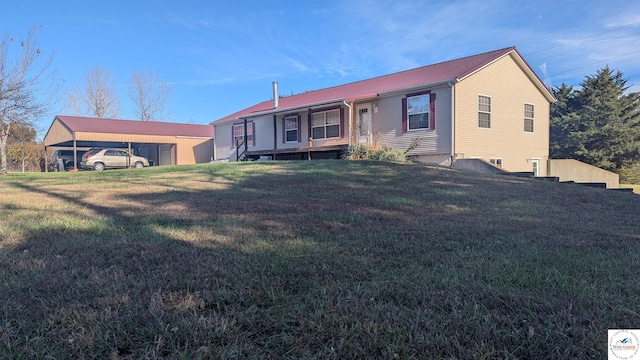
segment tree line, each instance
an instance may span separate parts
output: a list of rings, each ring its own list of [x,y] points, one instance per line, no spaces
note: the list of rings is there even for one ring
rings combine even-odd
[[[38,27],[32,27],[23,38],[17,39],[6,33],[0,36],[0,175],[6,175],[9,169],[13,171],[43,171],[44,155],[44,146],[36,141],[35,122],[46,116],[51,116],[53,107],[57,101],[62,81],[57,78],[52,66],[54,53],[47,55],[43,54],[37,40]],[[115,85],[108,71],[97,66],[85,72],[84,86],[75,86],[65,95],[65,108],[69,115],[103,118],[118,118],[120,114],[120,102],[115,93]],[[136,70],[131,77],[131,85],[129,89],[129,97],[133,105],[134,116],[143,121],[155,120],[160,121],[166,120],[170,114],[170,85],[153,72]]]
[[[586,76],[577,88],[563,84],[552,89],[557,101],[551,105],[550,124],[550,158],[561,159],[575,159],[619,174],[621,183],[640,183],[640,92],[629,92],[630,87],[622,72],[605,66],[593,75]]]

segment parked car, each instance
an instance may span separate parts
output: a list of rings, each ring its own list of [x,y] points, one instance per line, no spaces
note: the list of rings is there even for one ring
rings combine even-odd
[[[91,169],[99,171],[109,168],[126,168],[128,167],[141,168],[149,166],[149,162],[147,158],[130,154],[127,150],[121,149],[109,149],[96,149],[90,150],[83,155],[80,165],[81,169]]]
[[[63,160],[63,165],[65,170],[74,168],[74,150],[57,150],[53,152],[52,161],[49,165],[49,171],[59,171],[58,164],[59,166],[59,160]],[[86,150],[77,150],[76,153],[77,168],[79,168],[82,157],[85,154]]]

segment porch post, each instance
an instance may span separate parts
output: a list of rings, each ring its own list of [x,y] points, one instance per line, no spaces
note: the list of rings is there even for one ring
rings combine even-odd
[[[312,138],[312,118],[311,109],[309,109],[308,112],[308,140],[308,160],[311,160],[311,156]]]
[[[73,144],[73,158],[74,164],[73,162],[74,167],[74,171],[77,171],[77,142],[74,137]]]
[[[248,127],[248,122],[246,118],[244,120],[244,150],[245,156],[244,160],[247,161],[248,139],[248,132],[247,134]],[[255,138],[255,133],[254,135],[254,140]]]
[[[274,114],[273,117],[273,121],[274,139],[274,145],[273,149],[276,150],[277,148],[277,115]]]

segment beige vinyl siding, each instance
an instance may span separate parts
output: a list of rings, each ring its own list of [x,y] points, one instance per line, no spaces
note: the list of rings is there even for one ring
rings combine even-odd
[[[235,149],[232,144],[232,138],[231,136],[233,123],[226,123],[224,124],[218,124],[214,125],[215,153],[215,160],[229,159],[231,161],[235,161]]]
[[[139,135],[116,133],[104,133],[82,132],[76,132],[76,139],[87,141],[112,142],[112,141],[125,142],[149,143],[172,144],[176,143],[176,136]]]
[[[229,159],[231,161],[236,161],[236,150],[232,143],[232,127],[236,124],[243,124],[243,120],[236,121],[214,125],[215,149],[215,160]],[[248,119],[248,126],[252,126],[252,121],[255,127],[254,140],[255,138],[255,145],[248,145],[248,151],[268,150],[273,149],[273,143],[274,139],[273,130],[273,117],[271,115],[256,118]]]
[[[73,135],[71,131],[64,125],[58,120],[54,120],[54,121],[46,136],[44,140],[44,146],[49,146],[53,144],[63,143],[64,142],[73,140]]]
[[[300,135],[301,142],[287,142],[283,141],[283,124],[285,116],[284,114],[279,114],[277,117],[277,121],[276,132],[277,138],[276,149],[287,149],[304,147],[308,147],[308,140],[309,136],[307,115],[308,117],[308,111],[304,110],[299,112],[287,113],[288,116],[293,116],[300,115],[300,127],[298,131]]]
[[[187,138],[177,137],[176,142],[177,153],[176,162],[177,165],[190,164],[205,163],[210,162],[213,156],[213,140],[208,138]]]
[[[255,146],[249,146],[249,151],[262,150],[266,150],[273,149],[273,141],[274,137],[273,132],[273,115],[263,117],[251,119],[249,120],[254,122],[255,126],[255,134],[254,132]],[[229,138],[231,133],[229,129]]]
[[[479,157],[487,161],[493,158],[503,158],[503,169],[519,172],[532,170],[531,158],[540,158],[540,174],[545,175],[547,171],[549,128],[549,102],[514,59],[509,55],[500,59],[474,74],[456,84],[455,93],[456,100],[455,129],[455,153],[458,158],[466,158]],[[478,95],[491,96],[491,128],[482,128],[478,126]],[[524,103],[535,105],[534,133],[524,131]]]
[[[405,94],[381,98],[373,102],[373,105],[378,107],[378,112],[372,111],[372,131],[374,144],[404,150],[408,149],[415,138],[421,138],[419,147],[408,153],[424,159],[434,158],[440,159],[447,158],[451,153],[451,88],[447,86],[435,89],[424,89],[436,94],[436,130],[419,129],[402,132],[402,99]],[[410,91],[414,93],[418,91]]]

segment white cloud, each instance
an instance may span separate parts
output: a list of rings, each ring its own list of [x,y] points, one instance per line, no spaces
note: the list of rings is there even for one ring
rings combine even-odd
[[[609,28],[634,27],[640,27],[640,6],[637,10],[633,11],[626,11],[622,14],[616,17],[609,19],[605,22],[605,26]]]
[[[315,72],[302,62],[285,55],[284,58],[286,65],[294,69],[298,72],[308,72],[312,71]]]
[[[197,16],[177,14],[173,13],[168,13],[166,16],[166,21],[174,25],[177,25],[192,30],[210,29],[214,27],[213,24],[215,23],[211,20],[207,19]]]

